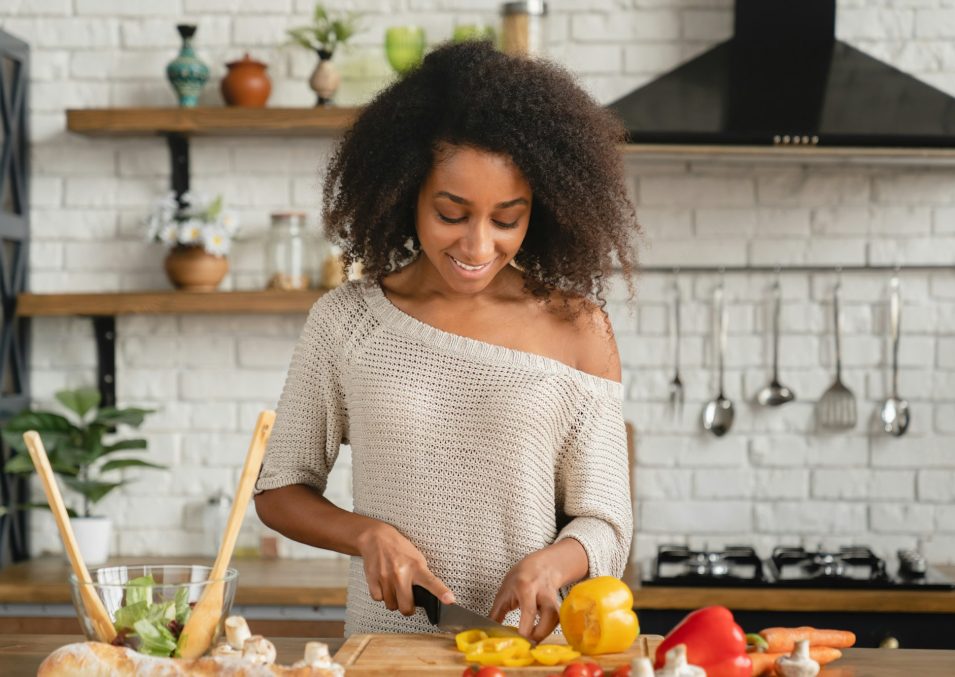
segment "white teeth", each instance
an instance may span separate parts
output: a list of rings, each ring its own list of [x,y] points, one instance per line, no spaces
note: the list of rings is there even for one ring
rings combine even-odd
[[[454,263],[463,269],[469,271],[477,271],[487,267],[488,263],[477,266],[473,266],[465,264],[458,260],[453,257],[450,257]]]

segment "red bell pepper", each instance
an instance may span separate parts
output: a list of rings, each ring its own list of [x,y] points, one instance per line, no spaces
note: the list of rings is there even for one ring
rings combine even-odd
[[[678,644],[686,644],[688,663],[698,666],[705,670],[707,677],[752,677],[752,662],[746,651],[746,639],[742,629],[735,621],[732,614],[727,608],[720,606],[711,606],[696,610],[687,615],[665,638],[656,650],[655,667],[659,668],[664,665],[666,652]]]

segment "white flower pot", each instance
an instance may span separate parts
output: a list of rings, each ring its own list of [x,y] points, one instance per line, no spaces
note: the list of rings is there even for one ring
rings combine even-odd
[[[69,519],[81,554],[87,565],[96,565],[104,563],[108,559],[109,553],[112,522],[109,517],[77,517]]]

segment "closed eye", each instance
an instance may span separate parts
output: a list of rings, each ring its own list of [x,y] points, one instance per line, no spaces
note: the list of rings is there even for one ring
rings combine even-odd
[[[467,216],[463,216],[459,218],[453,218],[446,216],[438,211],[439,218],[444,222],[450,224],[457,224],[462,223],[467,220]]]
[[[514,220],[514,221],[507,223],[497,221],[493,222],[498,226],[502,228],[507,229],[514,228],[517,224],[519,220]]]

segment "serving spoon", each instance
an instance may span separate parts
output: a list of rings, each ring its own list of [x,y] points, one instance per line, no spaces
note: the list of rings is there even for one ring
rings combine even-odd
[[[779,322],[781,307],[781,288],[778,278],[773,286],[774,298],[773,323],[773,369],[771,382],[762,388],[757,394],[757,402],[763,406],[779,406],[795,399],[795,394],[791,389],[779,382],[778,373],[779,341]]]
[[[703,428],[718,437],[727,433],[731,428],[734,418],[734,409],[733,404],[724,394],[724,363],[726,346],[727,326],[727,320],[724,302],[724,293],[722,284],[714,291],[714,312],[717,326],[716,335],[718,346],[718,383],[719,389],[716,398],[706,404],[703,413]]]
[[[189,659],[203,655],[210,647],[221,616],[224,593],[224,576],[234,550],[237,538],[262,462],[275,417],[275,411],[263,410],[258,418],[217,556],[208,577],[209,583],[204,589],[183,628],[178,643],[177,656]]]
[[[23,434],[24,441],[41,482],[50,508],[62,539],[66,553],[78,582],[80,600],[99,640],[109,644],[117,634],[109,615],[102,601],[93,588],[91,578],[80,551],[70,524],[68,515],[49,460],[40,436],[36,431],[29,430]]]
[[[897,275],[892,277],[891,286],[890,315],[892,342],[892,388],[890,397],[886,399],[882,406],[880,413],[884,431],[895,436],[900,436],[905,433],[910,423],[910,414],[908,402],[898,396],[898,355],[900,335],[900,283]]]

